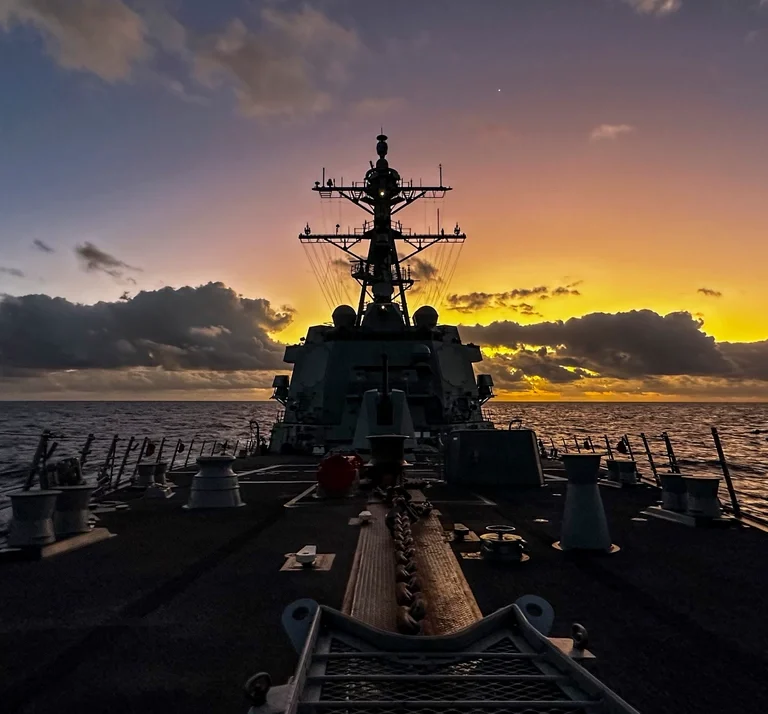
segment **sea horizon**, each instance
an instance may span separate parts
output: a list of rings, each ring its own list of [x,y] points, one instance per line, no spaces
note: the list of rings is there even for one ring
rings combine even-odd
[[[725,399],[711,399],[637,400],[550,399],[539,400],[533,399],[518,400],[512,399],[494,399],[487,404],[609,404],[615,405],[628,404],[724,404],[740,405],[768,404],[768,399],[761,398],[749,399],[741,399],[737,400]],[[136,399],[77,399],[73,398],[43,399],[6,399],[0,398],[0,404],[20,404],[33,403],[37,404],[50,403],[196,403],[204,404],[211,403],[247,403],[264,404],[273,403],[271,399]]]

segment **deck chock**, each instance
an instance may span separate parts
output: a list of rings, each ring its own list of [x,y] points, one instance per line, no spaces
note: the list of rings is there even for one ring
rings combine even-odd
[[[364,510],[359,513],[357,517],[350,518],[347,525],[354,526],[362,526],[366,525],[372,521],[373,515],[371,511],[367,510]]]
[[[44,546],[32,547],[14,547],[0,548],[0,562],[35,561],[51,557],[75,550],[115,537],[107,528],[94,528],[88,532],[69,537]]]
[[[304,598],[291,604],[283,611],[282,622],[288,636],[300,656],[295,675],[282,687],[269,688],[270,680],[261,673],[249,679],[256,703],[249,714],[283,714],[306,711],[401,711],[438,714],[458,710],[489,711],[531,711],[586,712],[604,714],[639,714],[634,709],[579,664],[579,656],[570,656],[570,650],[580,650],[587,631],[576,625],[569,652],[540,632],[517,604],[510,605],[449,636],[410,636],[378,630],[326,606]],[[530,596],[526,604],[549,603]],[[540,605],[543,618],[552,610]]]
[[[317,553],[317,546],[313,545],[307,545],[297,552],[286,554],[286,561],[280,569],[282,571],[329,571],[331,568],[335,559],[335,554],[321,554]]]
[[[310,566],[314,564],[317,558],[317,545],[306,545],[295,554],[296,561],[301,564],[306,566]]]
[[[454,523],[452,529],[446,531],[446,539],[450,542],[457,543],[476,542],[480,542],[480,537],[465,525],[461,523]]]

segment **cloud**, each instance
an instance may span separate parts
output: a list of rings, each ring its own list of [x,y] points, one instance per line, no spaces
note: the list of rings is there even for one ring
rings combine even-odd
[[[717,298],[722,297],[722,292],[717,290],[705,287],[697,289],[697,292],[704,295],[709,297],[713,297]]]
[[[580,291],[575,287],[583,281],[578,281],[573,283],[551,289],[546,286],[538,286],[531,288],[523,288],[497,293],[474,292],[463,294],[449,294],[446,298],[446,305],[447,309],[462,313],[470,313],[484,309],[512,309],[523,314],[537,314],[530,305],[514,301],[525,298],[535,298],[541,300],[546,300],[553,297],[568,296],[581,296]]]
[[[283,346],[275,342],[268,334],[285,328],[293,319],[293,310],[286,307],[275,310],[267,300],[244,298],[219,282],[202,286],[139,292],[135,297],[85,306],[45,295],[7,296],[0,299],[0,373],[19,378],[40,378],[45,372],[140,369],[175,371],[232,371],[271,370],[285,368],[282,362]]]
[[[420,281],[429,281],[440,280],[438,267],[427,259],[417,257],[413,257],[408,262],[412,279]]]
[[[5,379],[0,375],[0,390],[4,398],[19,399],[58,399],[62,398],[97,399],[148,397],[153,400],[160,399],[230,399],[242,396],[253,400],[252,390],[265,390],[271,387],[275,371],[252,371],[248,370],[226,371],[194,370],[170,371],[158,367],[154,368],[132,368],[116,370],[95,369],[54,371],[27,376],[23,378]]]
[[[623,0],[624,3],[630,5],[637,13],[662,16],[671,14],[679,10],[682,6],[682,0]]]
[[[590,141],[594,142],[604,140],[615,140],[622,135],[632,133],[635,131],[635,127],[627,124],[620,124],[616,125],[610,124],[601,124],[592,130],[590,137]]]
[[[195,74],[198,80],[211,88],[223,83],[233,88],[241,113],[251,117],[296,116],[326,112],[332,104],[330,89],[345,81],[350,65],[362,46],[355,30],[343,27],[318,10],[305,5],[300,11],[293,13],[266,6],[260,13],[261,29],[253,32],[239,19],[232,20],[223,32],[204,38],[195,58]]]
[[[148,56],[150,51],[146,36],[146,27],[142,17],[121,0],[0,0],[0,26],[8,32],[15,23],[33,26],[42,36],[47,51],[62,68],[92,72],[108,82],[127,80],[131,75],[133,65]]]
[[[353,105],[353,110],[357,115],[365,117],[374,117],[378,116],[402,109],[406,104],[406,100],[402,97],[387,97],[385,98],[368,98],[360,100]]]
[[[25,277],[24,272],[18,269],[14,268],[0,266],[0,274],[3,274],[21,278]]]
[[[511,124],[507,122],[491,120],[481,116],[475,115],[470,115],[460,120],[462,127],[469,131],[476,139],[489,141],[515,139],[516,133]]]
[[[46,253],[51,253],[55,252],[54,249],[41,240],[35,239],[32,244],[39,250]]]
[[[488,347],[504,348],[513,351],[546,347],[548,361],[563,367],[585,370],[606,377],[625,379],[664,375],[713,376],[732,378],[758,378],[768,370],[757,356],[768,354],[765,347],[745,349],[741,344],[718,343],[702,331],[703,323],[686,312],[677,312],[662,316],[648,309],[615,314],[595,313],[565,321],[546,322],[524,325],[512,321],[495,322],[487,326],[461,327],[463,337]]]
[[[122,278],[126,270],[131,271],[140,271],[143,269],[137,267],[131,266],[108,253],[104,252],[88,241],[82,245],[79,245],[75,248],[75,252],[87,272],[103,272],[115,278]],[[128,278],[129,281],[135,284],[135,280]]]

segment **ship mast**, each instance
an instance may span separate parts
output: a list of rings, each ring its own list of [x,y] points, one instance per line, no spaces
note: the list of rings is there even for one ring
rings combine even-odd
[[[339,233],[339,225],[334,235],[313,234],[308,224],[299,238],[302,243],[328,243],[345,252],[353,259],[351,274],[360,284],[360,296],[356,316],[356,327],[361,325],[367,301],[378,303],[399,302],[405,325],[410,326],[410,317],[405,292],[415,284],[408,267],[404,263],[427,248],[439,243],[463,243],[466,237],[457,224],[452,234],[447,235],[438,228],[438,233],[414,234],[404,228],[399,220],[394,221],[392,216],[421,198],[442,199],[451,188],[443,185],[441,165],[439,186],[414,186],[413,181],[403,181],[396,170],[391,168],[386,157],[388,151],[387,136],[379,134],[376,149],[379,158],[374,166],[372,161],[363,181],[354,181],[348,186],[338,186],[332,178],[315,183],[314,190],[323,198],[344,198],[373,216],[352,233]],[[353,249],[365,240],[369,241],[367,256],[358,255]],[[400,257],[397,249],[398,243],[407,244],[409,253]]]

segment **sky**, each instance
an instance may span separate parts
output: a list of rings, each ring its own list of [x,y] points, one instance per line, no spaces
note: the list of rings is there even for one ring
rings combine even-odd
[[[359,224],[365,216],[352,206],[322,202],[309,190],[324,168],[329,176],[362,179],[381,127],[389,137],[391,163],[404,177],[436,182],[439,163],[452,190],[444,202],[412,206],[399,217],[418,232],[455,222],[469,235],[449,283],[449,254],[431,249],[413,269],[423,277],[411,300],[438,299],[441,323],[459,324],[463,339],[483,345],[485,358],[478,370],[493,374],[499,400],[768,400],[768,209],[768,1],[748,0],[391,0],[387,3],[275,0],[0,0],[0,399],[263,399],[282,364],[283,345],[297,341],[310,325],[329,322],[331,310],[297,235],[308,222],[316,233]],[[337,292],[353,294],[351,280]]]

